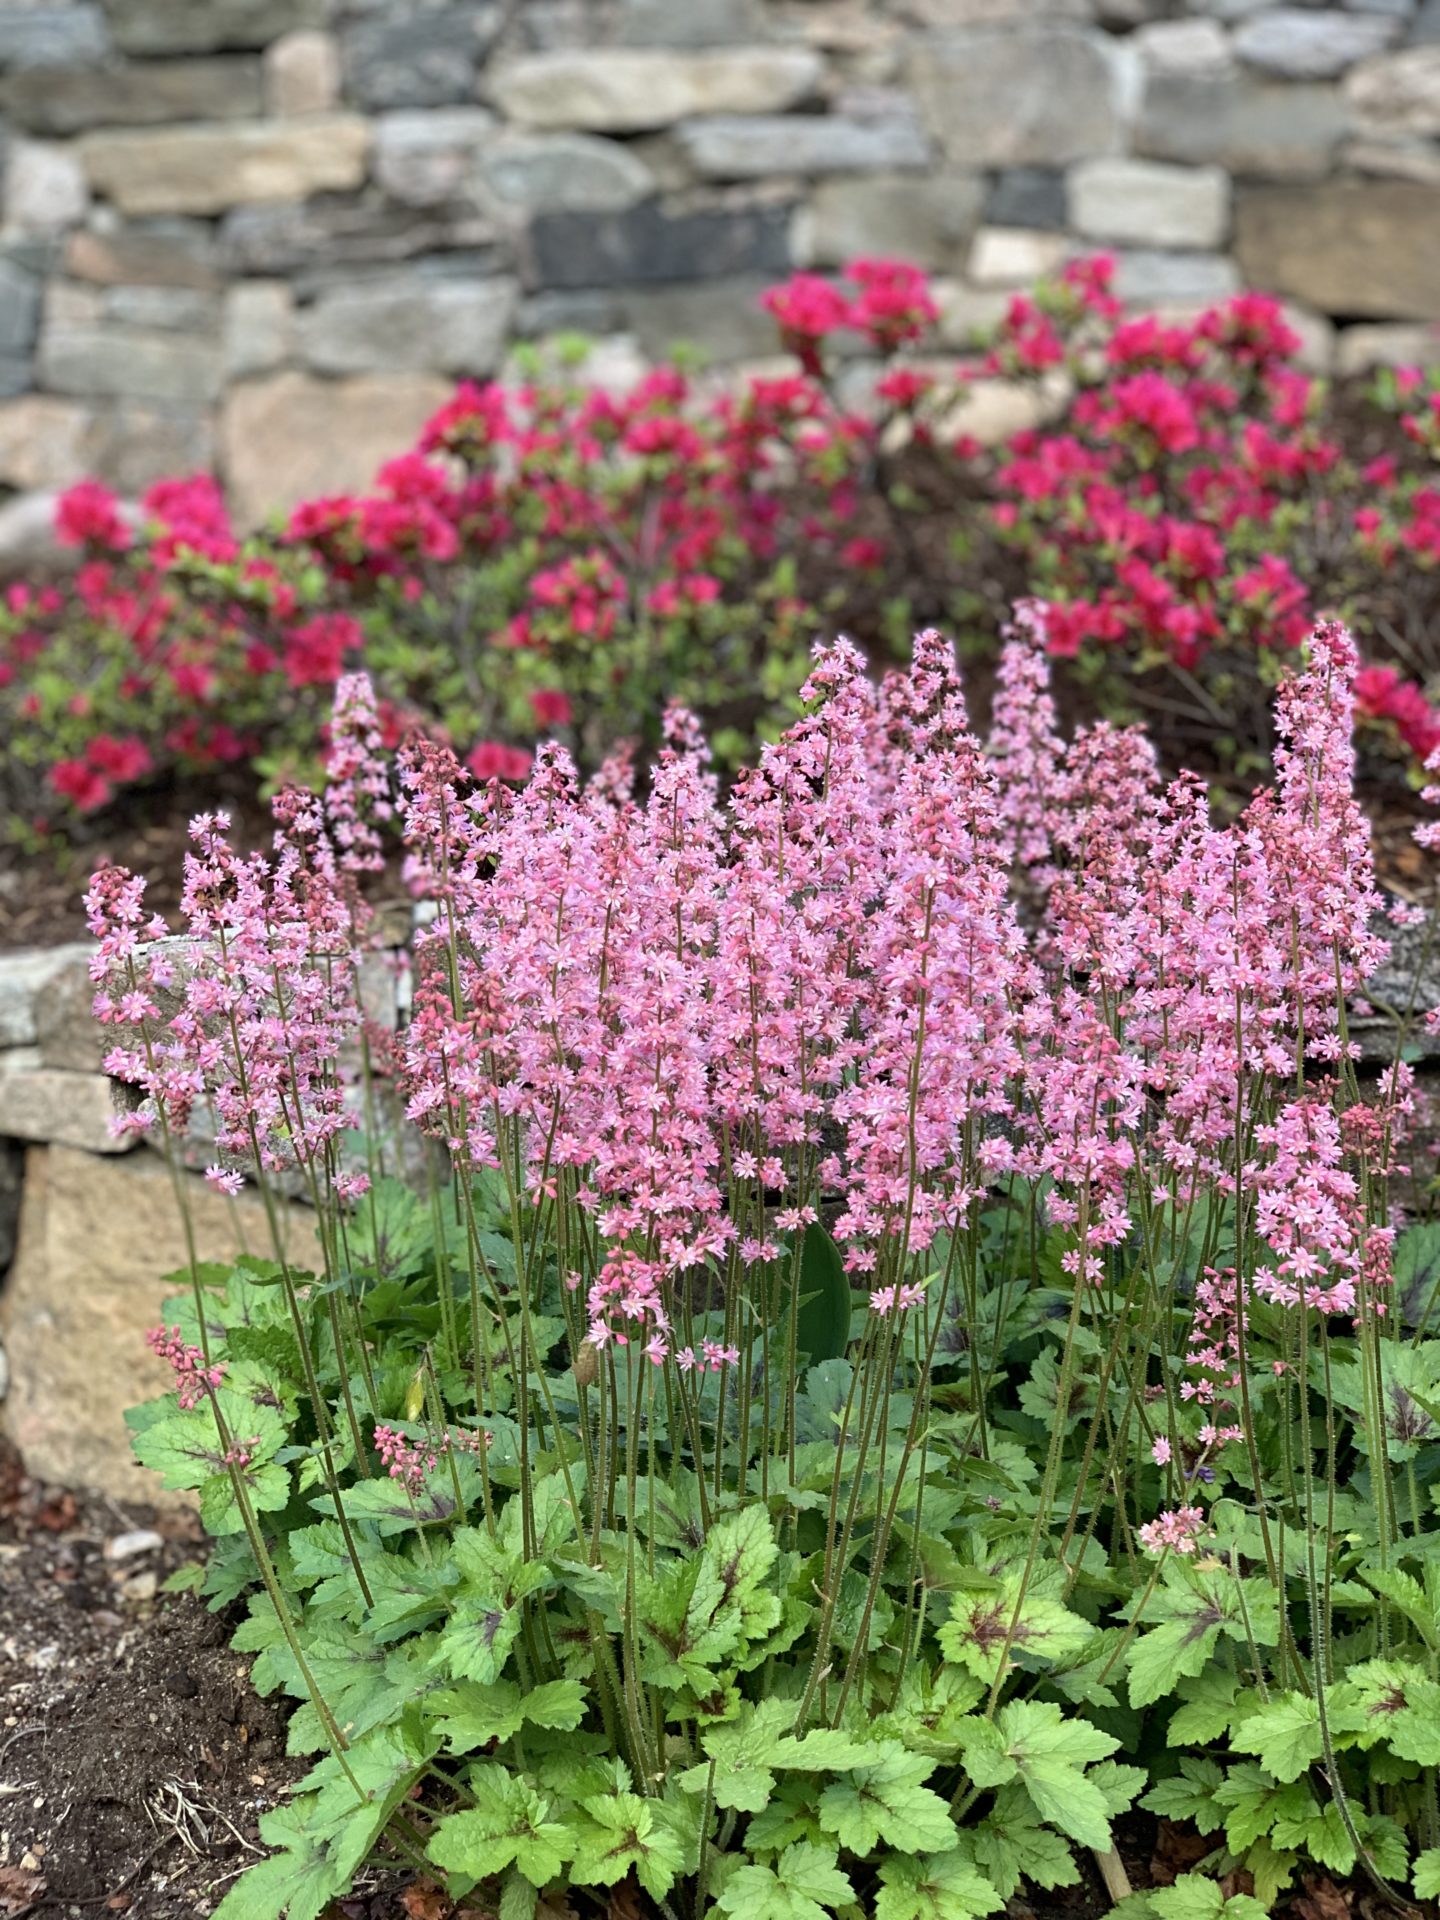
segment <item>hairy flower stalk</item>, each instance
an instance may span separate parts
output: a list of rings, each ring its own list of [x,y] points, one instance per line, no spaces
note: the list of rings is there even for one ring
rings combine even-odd
[[[325,792],[280,796],[273,853],[241,858],[218,818],[197,821],[176,962],[127,876],[99,875],[92,894],[101,1016],[139,1037],[109,1059],[173,1147],[208,1102],[217,1116],[217,1182],[254,1181],[278,1230],[281,1189],[297,1184],[314,1207],[325,1277],[312,1288],[278,1247],[275,1271],[318,1444],[304,1471],[334,1536],[309,1551],[350,1566],[359,1598],[344,1631],[403,1620],[423,1574],[449,1724],[526,1770],[524,1715],[467,1721],[507,1661],[542,1703],[582,1669],[642,1823],[668,1817],[682,1746],[722,1853],[741,1809],[707,1739],[746,1712],[745,1674],[777,1675],[775,1739],[834,1742],[914,1710],[908,1663],[937,1645],[965,1682],[974,1741],[1007,1740],[1017,1674],[1115,1602],[1095,1559],[1129,1569],[1131,1607],[1095,1631],[1098,1684],[1149,1659],[1154,1610],[1245,1559],[1304,1587],[1308,1627],[1238,1585],[1234,1633],[1253,1669],[1316,1704],[1339,1818],[1358,1847],[1365,1815],[1344,1798],[1330,1714],[1334,1597],[1323,1554],[1341,1526],[1335,1394],[1349,1393],[1372,1472],[1382,1575],[1406,1545],[1384,1459],[1403,1347],[1391,1190],[1413,1100],[1407,1072],[1362,1083],[1345,1010],[1378,960],[1373,877],[1348,744],[1356,660],[1345,634],[1326,626],[1280,699],[1276,786],[1222,827],[1193,779],[1163,785],[1142,736],[1102,725],[1062,739],[1032,621],[1007,651],[989,748],[975,738],[949,644],[922,633],[910,669],[876,687],[848,644],[817,652],[802,717],[722,796],[694,718],[674,708],[644,785],[619,763],[587,786],[559,746],[543,747],[522,790],[472,779],[442,744],[410,740],[393,789],[363,682],[343,685]],[[410,1017],[384,1049],[432,1169],[425,1200],[354,1170],[371,1056],[359,969],[392,805],[418,918]],[[197,1268],[195,1326],[164,1335],[188,1418],[247,1376],[211,1353]],[[221,1435],[240,1513],[290,1494],[274,1431]],[[754,1665],[703,1666],[727,1606],[755,1637]],[[967,1817],[985,1788],[979,1759],[937,1803]],[[367,1237],[386,1284],[352,1282]],[[1357,1356],[1332,1380],[1337,1329]]]

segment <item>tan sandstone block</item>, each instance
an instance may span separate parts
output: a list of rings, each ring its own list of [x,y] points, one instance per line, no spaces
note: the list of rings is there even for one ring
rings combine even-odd
[[[298,201],[320,192],[350,190],[363,184],[371,134],[369,124],[357,115],[335,114],[285,122],[176,127],[96,133],[77,143],[91,189],[128,214],[216,214],[245,203]]]
[[[165,1389],[170,1372],[145,1348],[144,1333],[160,1322],[161,1304],[178,1290],[162,1280],[185,1264],[185,1245],[169,1171],[159,1158],[147,1153],[116,1161],[53,1145],[28,1155],[18,1253],[0,1302],[0,1326],[10,1366],[11,1387],[0,1414],[32,1473],[47,1481],[94,1487],[124,1500],[176,1502],[131,1457],[124,1409]],[[247,1193],[232,1205],[197,1177],[187,1178],[200,1259],[227,1260],[241,1250],[236,1221],[253,1252],[270,1252],[261,1200]],[[317,1258],[310,1216],[291,1210],[289,1258],[308,1268]]]
[[[236,385],[226,395],[221,424],[222,462],[232,504],[240,523],[251,527],[276,510],[286,510],[307,497],[367,487],[380,463],[408,449],[423,422],[450,396],[451,384],[429,374],[372,374],[331,382],[296,372],[285,372]]]

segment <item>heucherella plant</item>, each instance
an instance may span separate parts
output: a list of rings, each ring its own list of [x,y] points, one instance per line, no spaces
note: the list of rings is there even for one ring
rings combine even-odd
[[[1126,1885],[1111,1823],[1134,1804],[1214,1837],[1205,1871],[1243,1874],[1253,1899],[1194,1876],[1131,1901],[1164,1920],[1268,1905],[1300,1866],[1359,1873],[1403,1897],[1440,1891],[1440,1530],[1431,1493],[1440,1463],[1439,1229],[1402,1226],[1413,1093],[1401,1031],[1382,1071],[1363,1067],[1347,1012],[1382,955],[1367,834],[1351,783],[1354,647],[1325,625],[1279,699],[1275,779],[1235,822],[1216,826],[1193,779],[1163,786],[1144,737],[1106,725],[1060,737],[1035,618],[1024,611],[1005,655],[988,745],[974,735],[950,648],[933,632],[877,687],[844,643],[817,655],[802,717],[722,794],[695,722],[675,709],[644,790],[622,758],[585,783],[552,745],[522,791],[471,779],[447,748],[417,736],[389,764],[364,680],[342,682],[324,792],[281,796],[273,852],[241,858],[218,815],[196,820],[179,941],[114,869],[91,885],[98,1015],[119,1030],[108,1069],[134,1089],[125,1129],[154,1129],[176,1157],[205,1132],[221,1189],[257,1188],[277,1234],[271,1256],[191,1266],[156,1342],[177,1390],[132,1415],[138,1458],[198,1497],[215,1545],[201,1583],[216,1607],[248,1606],[235,1638],[262,1689],[294,1697],[289,1744],[316,1764],[262,1831],[274,1852],[225,1895],[222,1920],[315,1920],[375,1853],[525,1920],[552,1894],[591,1914],[623,1885],[635,1911],[802,1920],[981,1920],[1024,1886]],[[405,1020],[386,1031],[366,1011],[373,894],[393,819],[418,912]],[[301,1271],[282,1239],[282,1198],[312,1202],[318,1271]]]

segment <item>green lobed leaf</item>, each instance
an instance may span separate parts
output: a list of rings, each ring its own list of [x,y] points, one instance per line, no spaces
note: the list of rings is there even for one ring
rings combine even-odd
[[[1275,1695],[1231,1733],[1231,1744],[1236,1750],[1257,1755],[1262,1766],[1280,1783],[1293,1782],[1322,1755],[1323,1746],[1318,1707],[1315,1699],[1292,1690]]]
[[[1145,1809],[1170,1819],[1192,1822],[1202,1834],[1214,1831],[1222,1825],[1224,1817],[1216,1803],[1216,1794],[1225,1777],[1219,1765],[1205,1756],[1182,1755],[1179,1760],[1179,1773],[1156,1783],[1140,1802]]]
[[[1021,1577],[1009,1576],[990,1591],[979,1594],[952,1594],[949,1617],[938,1630],[941,1653],[984,1682],[995,1681],[1009,1640],[1009,1661],[1057,1664],[1084,1650],[1094,1629],[1057,1600],[1030,1586],[1021,1598]]]
[[[475,1805],[441,1819],[426,1849],[428,1857],[446,1872],[464,1873],[479,1881],[513,1867],[535,1888],[542,1887],[558,1875],[576,1845],[569,1824],[549,1819],[550,1803],[504,1766],[484,1764],[471,1767],[465,1780]]]
[[[732,1874],[715,1905],[742,1920],[810,1920],[829,1920],[835,1909],[854,1899],[854,1890],[848,1877],[838,1867],[836,1849],[799,1841],[785,1849],[773,1866],[749,1865]]]
[[[875,1899],[874,1920],[982,1920],[983,1916],[1002,1910],[1005,1904],[999,1893],[977,1870],[966,1852],[959,1847],[924,1858],[890,1855],[879,1866],[880,1890]]]
[[[1260,1920],[1266,1920],[1265,1910],[1259,1901],[1242,1894],[1226,1898],[1218,1882],[1203,1875],[1188,1873],[1179,1876],[1172,1886],[1151,1889],[1147,1897],[1152,1908],[1164,1920],[1223,1920]]]
[[[1015,1894],[1022,1877],[1047,1890],[1078,1884],[1081,1876],[1070,1847],[1060,1835],[1040,1823],[1023,1787],[1010,1787],[997,1792],[991,1814],[974,1828],[967,1829],[963,1838],[984,1875],[1006,1899]]]
[[[684,1832],[673,1809],[656,1799],[646,1799],[628,1790],[589,1798],[580,1803],[588,1822],[579,1829],[570,1876],[576,1885],[612,1886],[633,1872],[642,1887],[656,1899],[665,1898],[686,1866],[687,1850]]]
[[[1081,1771],[1086,1764],[1110,1757],[1120,1742],[1080,1719],[1066,1718],[1058,1704],[1017,1700],[1002,1708],[993,1723],[975,1720],[964,1742],[965,1766],[976,1786],[995,1786],[1018,1778],[1039,1816],[1082,1845],[1108,1849],[1111,1839],[1105,1796]]]
[[[888,1744],[876,1747],[873,1760],[823,1789],[818,1802],[819,1823],[826,1831],[835,1834],[842,1847],[862,1857],[871,1853],[880,1842],[913,1853],[947,1851],[955,1844],[955,1829],[945,1799],[923,1784],[937,1764],[933,1757],[906,1753],[902,1746]]]
[[[701,1743],[710,1759],[683,1772],[678,1782],[685,1791],[702,1795],[711,1784],[715,1804],[723,1809],[756,1814],[764,1809],[776,1785],[771,1757],[782,1733],[786,1733],[794,1719],[794,1706],[787,1701],[771,1699],[753,1705],[745,1702],[736,1720],[707,1727]]]
[[[1356,1713],[1351,1727],[1363,1747],[1383,1740],[1397,1756],[1425,1767],[1440,1765],[1440,1686],[1413,1662],[1381,1658],[1350,1667],[1346,1683],[1355,1696]]]
[[[1440,1899],[1440,1847],[1431,1847],[1417,1855],[1412,1872],[1412,1887],[1418,1898],[1425,1899]]]

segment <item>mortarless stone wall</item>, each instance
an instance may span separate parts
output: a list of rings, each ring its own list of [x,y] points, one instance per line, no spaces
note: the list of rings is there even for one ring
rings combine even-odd
[[[771,350],[756,294],[794,266],[828,267],[865,251],[905,254],[941,276],[951,345],[994,316],[1006,294],[1075,249],[1116,248],[1122,292],[1137,305],[1195,306],[1248,282],[1292,301],[1317,365],[1426,357],[1428,323],[1440,316],[1440,0],[1336,0],[1324,7],[1251,0],[0,0],[0,490],[0,557],[21,551],[48,519],[48,493],[91,470],[132,495],[161,473],[218,466],[247,520],[311,491],[363,482],[459,377],[500,371],[514,342],[565,328],[598,337],[600,374],[619,378],[683,338],[725,363]]]

